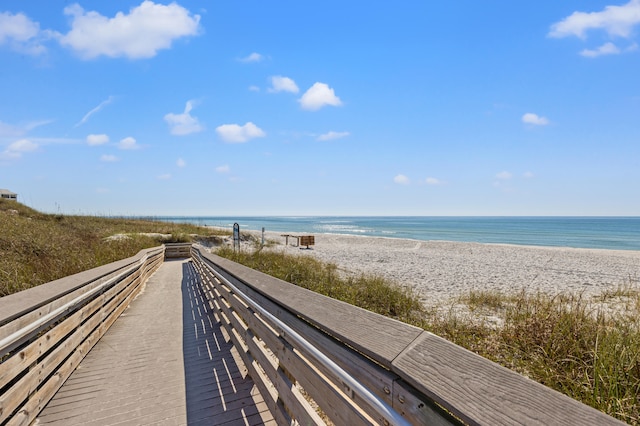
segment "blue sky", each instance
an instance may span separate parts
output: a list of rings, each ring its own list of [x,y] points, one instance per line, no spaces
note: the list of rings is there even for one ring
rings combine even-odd
[[[282,1],[157,2],[155,1],[2,1],[0,9],[0,186],[18,193],[21,201],[42,211],[78,214],[125,215],[640,215],[640,0],[508,2],[504,1],[402,2]]]

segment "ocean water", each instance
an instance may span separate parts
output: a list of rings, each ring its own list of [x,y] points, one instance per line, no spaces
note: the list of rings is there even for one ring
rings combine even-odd
[[[174,222],[182,222],[227,228],[231,230],[234,223],[238,223],[241,230],[262,230],[298,234],[321,234],[325,233],[424,240],[436,240],[527,245],[628,250],[640,250],[640,217],[349,217],[320,217],[161,217],[156,219]]]

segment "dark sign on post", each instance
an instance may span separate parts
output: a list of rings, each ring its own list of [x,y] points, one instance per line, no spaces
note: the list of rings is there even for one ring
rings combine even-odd
[[[238,223],[234,223],[233,228],[233,241],[234,251],[235,251],[237,247],[238,251],[240,247],[240,228]]]

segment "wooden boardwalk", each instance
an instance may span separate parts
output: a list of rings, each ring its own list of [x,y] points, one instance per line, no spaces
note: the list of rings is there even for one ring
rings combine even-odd
[[[200,280],[189,260],[166,261],[149,280],[144,290],[86,357],[38,417],[36,424],[85,425],[158,425],[238,425],[276,425],[260,395],[224,332],[211,314]]]

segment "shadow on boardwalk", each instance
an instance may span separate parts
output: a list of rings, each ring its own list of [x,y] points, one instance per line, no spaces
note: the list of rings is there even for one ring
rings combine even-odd
[[[209,308],[199,279],[191,263],[185,260],[172,260],[165,262],[149,280],[142,291],[85,358],[41,413],[36,421],[40,425],[75,425],[92,426],[115,425],[252,425],[275,424],[262,399],[244,369],[243,364],[235,361],[231,343],[226,341],[220,328]]]
[[[220,325],[212,313],[200,280],[191,262],[184,262],[183,267],[182,293],[183,309],[183,346],[188,424],[246,424],[253,425],[264,424],[261,414],[270,417],[266,407],[242,363],[237,363],[232,343],[226,340]]]

